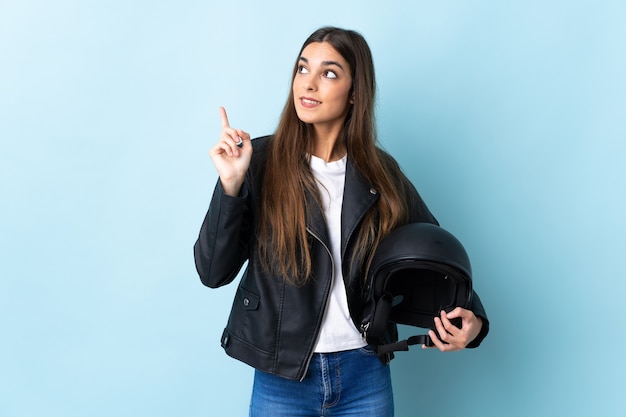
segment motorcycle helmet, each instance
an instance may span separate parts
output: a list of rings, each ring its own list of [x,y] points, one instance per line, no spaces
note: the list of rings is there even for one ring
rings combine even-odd
[[[400,350],[408,350],[408,345],[421,344],[434,346],[428,335],[413,336],[403,341],[392,343],[385,343],[384,336],[390,323],[401,324],[434,330],[434,317],[438,316],[442,310],[449,312],[458,307],[469,308],[473,294],[470,261],[465,249],[457,238],[438,225],[427,223],[411,223],[397,228],[384,237],[373,256],[366,282],[366,302],[361,330],[369,343],[376,347],[379,355]],[[452,322],[460,328],[460,321]]]

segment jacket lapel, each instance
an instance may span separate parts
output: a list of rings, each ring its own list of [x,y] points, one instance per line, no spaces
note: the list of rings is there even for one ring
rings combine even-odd
[[[345,181],[341,219],[341,255],[344,260],[347,245],[359,223],[365,214],[379,198],[378,190],[374,189],[366,180],[355,168],[348,158],[346,169]]]
[[[305,197],[307,200],[307,205],[309,209],[307,216],[307,228],[309,232],[319,239],[330,249],[330,242],[324,215],[321,208],[316,201],[314,197],[307,193]]]

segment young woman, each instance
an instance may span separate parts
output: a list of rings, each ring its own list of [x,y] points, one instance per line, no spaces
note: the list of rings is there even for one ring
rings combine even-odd
[[[395,228],[408,222],[437,222],[393,158],[377,147],[374,119],[375,79],[371,51],[362,36],[354,31],[327,27],[315,31],[304,43],[294,66],[291,92],[274,135],[251,140],[247,132],[230,126],[225,109],[221,108],[222,132],[218,143],[209,152],[220,177],[194,249],[197,270],[203,283],[212,288],[230,283],[248,260],[221,343],[227,354],[256,368],[250,411],[250,416],[393,416],[393,403],[388,356],[378,357],[375,346],[369,346],[358,329],[364,303],[362,287],[370,259],[382,237]],[[441,338],[431,332],[436,348],[446,351],[478,346],[489,330],[486,314],[477,296],[471,310],[458,309],[433,319]],[[398,340],[395,326],[390,326],[388,340]],[[454,317],[462,320],[461,329],[450,323]]]

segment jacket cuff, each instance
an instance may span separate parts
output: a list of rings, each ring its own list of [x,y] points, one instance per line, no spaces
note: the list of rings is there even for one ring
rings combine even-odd
[[[485,317],[479,315],[476,317],[479,317],[482,321],[482,327],[480,332],[475,339],[466,346],[466,348],[476,348],[480,345],[482,341],[487,335],[489,331],[489,320]]]
[[[218,179],[216,186],[216,192],[218,192],[220,196],[220,201],[222,202],[226,201],[232,204],[237,201],[246,199],[248,195],[248,191],[245,180],[237,196],[231,196],[226,194],[224,190],[220,179]]]

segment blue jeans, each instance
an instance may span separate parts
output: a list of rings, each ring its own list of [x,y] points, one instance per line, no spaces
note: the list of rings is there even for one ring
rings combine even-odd
[[[329,354],[315,354],[311,361],[308,372],[303,381],[293,381],[258,371],[255,371],[254,383],[250,408],[250,417],[340,417],[393,417],[394,411],[392,387],[389,366],[382,364],[374,352],[368,347]]]

